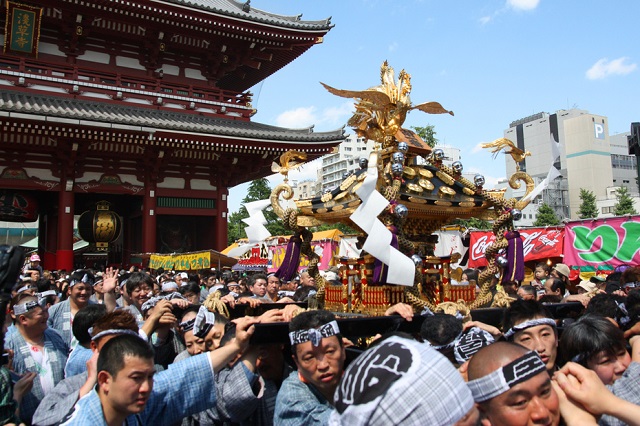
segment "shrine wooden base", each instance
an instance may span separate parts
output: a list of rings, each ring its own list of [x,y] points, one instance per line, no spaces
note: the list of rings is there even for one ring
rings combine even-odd
[[[324,308],[333,312],[356,313],[378,316],[383,315],[390,306],[399,303],[406,303],[405,286],[373,283],[373,276],[374,258],[368,255],[362,258],[354,259],[340,259],[341,266],[340,271],[341,285],[334,285],[327,283],[325,287]],[[436,305],[442,302],[451,301],[456,302],[461,299],[469,302],[475,299],[475,285],[451,285],[449,281],[450,271],[449,262],[435,257],[429,257],[423,262],[422,271],[424,277],[437,275],[439,278],[435,286],[434,296],[427,298],[430,302]],[[427,296],[422,295],[426,300]]]

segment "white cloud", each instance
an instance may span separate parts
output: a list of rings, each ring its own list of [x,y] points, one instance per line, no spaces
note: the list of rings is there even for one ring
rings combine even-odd
[[[483,151],[483,149],[481,145],[486,142],[480,142],[474,146],[471,151],[472,154],[475,154]]]
[[[343,126],[347,121],[349,117],[353,114],[354,110],[354,101],[348,100],[338,106],[326,108],[322,113],[321,122],[332,128],[337,128]]]
[[[540,0],[507,0],[507,6],[517,10],[525,11],[529,11],[535,9],[539,4]]]
[[[276,125],[280,127],[291,128],[305,128],[315,124],[318,120],[316,115],[314,105],[309,107],[302,107],[286,111],[280,114],[276,119]]]
[[[622,57],[609,61],[608,58],[603,58],[597,61],[586,73],[587,79],[594,80],[603,79],[611,75],[626,75],[636,70],[638,64],[632,63],[628,63],[630,57]]]
[[[354,101],[346,101],[339,105],[326,108],[319,112],[315,106],[301,107],[283,112],[277,116],[275,121],[277,126],[296,129],[305,128],[313,125],[324,128],[335,129],[345,125],[348,119],[353,112],[354,108]]]
[[[484,16],[479,19],[479,23],[482,25],[485,25],[489,23],[493,18],[492,16]]]
[[[394,42],[390,44],[388,48],[389,52],[393,52],[398,49],[399,44],[396,42]]]

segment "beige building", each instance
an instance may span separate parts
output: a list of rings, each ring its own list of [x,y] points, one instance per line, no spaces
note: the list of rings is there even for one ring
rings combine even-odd
[[[544,202],[552,207],[560,219],[577,219],[577,212],[581,202],[579,197],[581,187],[593,191],[597,198],[606,197],[607,189],[614,185],[614,172],[612,166],[613,159],[607,117],[591,114],[587,110],[572,109],[558,111],[552,114],[543,112],[512,122],[503,135],[514,142],[518,148],[530,151],[532,155],[520,163],[520,169],[532,176],[537,184],[545,178],[552,166],[559,170],[560,176],[552,181],[524,214],[531,223],[535,220],[535,211]],[[509,155],[505,156],[507,177],[515,172],[517,166]],[[553,143],[557,144],[559,158],[553,158]]]

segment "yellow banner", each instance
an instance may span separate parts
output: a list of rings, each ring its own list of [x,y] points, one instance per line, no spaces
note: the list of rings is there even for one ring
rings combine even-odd
[[[149,266],[150,269],[157,269],[161,267],[167,270],[195,270],[207,268],[210,268],[210,252],[206,251],[207,252],[202,252],[186,254],[162,255],[150,255]]]

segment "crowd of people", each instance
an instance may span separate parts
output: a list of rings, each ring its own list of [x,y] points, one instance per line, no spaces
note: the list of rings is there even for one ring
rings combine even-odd
[[[283,284],[275,274],[242,274],[212,270],[178,272],[158,270],[81,269],[72,272],[43,270],[38,255],[31,255],[14,287],[6,313],[4,346],[8,361],[0,370],[0,420],[2,424],[67,425],[394,425],[526,425],[530,424],[569,425],[640,425],[640,288],[640,267],[627,267],[577,283],[570,281],[569,266],[538,264],[531,283],[496,281],[492,293],[505,293],[510,301],[499,327],[474,320],[469,313],[418,312],[403,302],[389,307],[386,315],[399,315],[409,322],[422,322],[417,333],[392,332],[352,341],[342,331],[335,313],[303,306],[317,291],[314,277],[304,270],[295,279]],[[251,341],[258,327],[275,322],[288,322],[288,338]],[[226,313],[241,305],[251,310],[264,305],[261,315],[229,318],[213,307],[213,302],[227,306]],[[569,318],[553,318],[548,303],[575,302]],[[461,280],[473,283],[479,271],[465,270]],[[336,269],[325,272],[325,281],[337,283]]]

